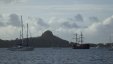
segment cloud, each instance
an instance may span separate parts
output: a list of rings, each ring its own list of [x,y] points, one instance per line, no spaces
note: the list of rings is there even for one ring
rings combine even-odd
[[[2,22],[0,22],[0,27],[2,27],[6,25]]]
[[[3,18],[2,15],[0,15],[0,19]]]
[[[75,23],[69,22],[66,22],[62,23],[63,26],[67,28],[79,28],[77,24]]]
[[[50,19],[48,23],[49,25],[49,29],[51,30],[55,30],[62,27],[62,23],[66,21],[66,20],[62,18],[53,17],[51,18]]]
[[[46,23],[45,23],[43,19],[39,18],[37,20],[37,24],[44,27],[48,27],[50,26]]]
[[[49,24],[50,28],[55,30],[56,29],[60,29],[58,28],[62,29],[61,28],[68,30],[66,29],[79,29],[83,28],[81,29],[87,28],[84,24],[84,22],[77,22],[73,19],[75,18],[60,18],[54,17],[52,18],[51,18],[48,24]]]
[[[98,22],[99,21],[98,17],[92,16],[94,17],[89,17],[89,21],[94,22]]]
[[[0,28],[0,39],[9,39],[7,40],[11,39],[14,39],[18,37],[19,39],[19,29],[16,27],[15,27],[8,25],[9,26],[1,27]]]
[[[75,20],[78,21],[83,22],[84,20],[82,15],[81,14],[77,14],[75,17]]]
[[[0,15],[0,23],[2,21],[3,17],[4,16]]]
[[[21,26],[20,21],[21,23],[19,16],[16,14],[11,14],[9,17],[9,18],[8,22],[9,20],[8,24],[16,27],[20,27]]]
[[[113,29],[112,31],[113,23],[113,16],[112,16],[108,18],[102,22],[95,23],[90,26],[89,27],[89,28],[85,30],[86,33],[89,41],[92,42],[97,42],[104,43],[108,43],[109,41],[109,37],[112,36],[113,38]]]
[[[65,21],[62,23],[63,27],[72,28],[79,28],[79,29],[83,28],[87,28],[87,24],[86,26],[87,22],[82,22],[85,20],[81,19],[83,20],[80,20],[80,17],[83,18],[81,14],[78,20],[78,14],[75,20],[75,18],[65,18]],[[79,21],[80,21],[80,22],[79,23]]]
[[[4,16],[0,15],[0,27],[4,27],[5,25],[5,23],[3,21],[3,17]]]

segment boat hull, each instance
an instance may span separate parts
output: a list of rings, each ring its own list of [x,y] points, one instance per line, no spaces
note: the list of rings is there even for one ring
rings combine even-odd
[[[11,47],[13,48],[8,48],[8,50],[13,51],[33,51],[35,49],[32,47]]]
[[[81,44],[77,45],[75,44],[71,47],[74,49],[90,49],[90,45],[88,44]]]

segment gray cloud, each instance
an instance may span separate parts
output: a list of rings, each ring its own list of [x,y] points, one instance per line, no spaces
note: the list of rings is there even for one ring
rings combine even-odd
[[[89,17],[89,20],[92,22],[98,22],[99,21],[98,17],[92,16],[94,17]]]
[[[62,24],[64,27],[67,27],[67,28],[88,28],[88,26],[85,25],[85,22],[83,22],[83,20],[81,21],[81,20],[79,20],[80,22],[79,22],[77,20],[75,21],[75,19],[72,18],[67,18],[67,19],[65,19],[65,21]],[[77,22],[76,21],[77,21]]]
[[[49,25],[46,23],[45,23],[43,19],[39,18],[38,17],[37,24],[44,27],[48,27]]]
[[[16,14],[11,14],[9,17],[9,22],[7,23],[13,26],[20,27],[21,25],[20,24],[20,20],[18,15]]]
[[[6,25],[2,22],[0,22],[0,27],[4,27]]]
[[[79,28],[77,24],[75,23],[67,22],[62,23],[63,26],[67,28]]]
[[[3,18],[2,14],[1,16],[0,14],[0,19]]]
[[[2,16],[1,14],[0,16],[0,22],[1,22],[3,17]]]
[[[83,16],[81,14],[77,14],[75,17],[75,20],[78,21],[84,21]]]

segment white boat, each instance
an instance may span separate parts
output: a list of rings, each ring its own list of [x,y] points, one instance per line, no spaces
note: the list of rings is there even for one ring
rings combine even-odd
[[[20,35],[21,39],[20,45],[17,45],[13,47],[9,48],[8,49],[8,50],[15,51],[30,51],[34,50],[34,48],[29,46],[28,39],[28,23],[27,26],[27,42],[26,43],[28,44],[24,45],[22,44],[24,44],[23,37],[23,26],[22,15],[21,18],[21,27],[22,25],[21,37]]]
[[[113,51],[113,46],[111,46],[111,49],[110,47],[109,51]]]
[[[22,46],[18,46],[16,47],[8,48],[8,50],[15,51],[31,51],[35,49],[32,47]]]

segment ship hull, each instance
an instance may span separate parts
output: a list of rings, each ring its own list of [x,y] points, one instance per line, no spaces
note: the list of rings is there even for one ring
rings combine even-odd
[[[80,44],[78,45],[73,45],[72,48],[75,49],[90,49],[90,45],[88,44]]]

